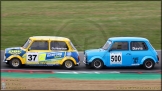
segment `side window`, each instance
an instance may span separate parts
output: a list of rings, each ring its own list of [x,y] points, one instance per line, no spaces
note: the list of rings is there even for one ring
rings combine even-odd
[[[69,50],[68,49],[68,48],[67,44],[63,41],[51,41],[51,45],[50,43],[51,47],[50,49],[52,50],[63,51]]]
[[[30,47],[30,50],[48,50],[48,41],[34,41]]]
[[[111,48],[111,49],[116,50],[128,50],[129,49],[128,46],[128,42],[114,42]]]
[[[147,50],[148,48],[146,44],[145,43],[145,42],[132,41],[131,44],[131,50],[136,51],[143,50]]]

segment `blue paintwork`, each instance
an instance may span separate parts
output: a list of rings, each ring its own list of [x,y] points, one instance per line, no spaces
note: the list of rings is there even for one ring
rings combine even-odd
[[[71,52],[71,57],[72,57],[76,60],[77,64],[79,61],[78,57],[79,55],[76,51],[75,52]]]
[[[47,51],[45,60],[52,59],[53,59],[57,56],[59,56],[59,58],[63,58],[65,54],[65,52],[48,52]],[[62,55],[57,55],[60,54]]]
[[[98,48],[100,49],[93,49],[85,50],[84,53],[85,57],[86,55],[86,60],[83,62],[87,65],[91,64],[94,60],[94,59],[98,58],[102,60],[100,61],[103,61],[104,65],[108,67],[126,66],[138,66],[143,64],[146,59],[150,58],[156,63],[160,61],[157,58],[158,53],[156,51],[151,45],[148,39],[140,37],[112,37],[108,39],[106,43],[108,43],[108,41],[111,41],[112,42],[108,48],[106,49]],[[141,41],[145,42],[148,48],[148,50],[134,51],[130,50],[130,42],[132,41]],[[126,50],[121,51],[123,50],[121,50],[117,51],[119,50],[114,50],[109,52],[109,50],[113,44],[113,43],[117,41],[121,42],[123,41],[127,41],[129,44],[129,49],[128,51]],[[120,64],[110,64],[110,53],[119,53],[119,52],[123,54],[121,54],[122,56],[122,63]]]
[[[88,62],[90,63],[91,62],[95,59],[98,58],[104,60],[103,58],[106,52],[106,50],[104,50],[100,48],[101,49],[96,49],[86,50],[85,53],[88,54],[87,59],[88,60],[90,60]]]
[[[46,57],[46,60],[50,59],[54,59],[55,55],[59,54],[60,53],[62,54],[61,57],[58,58],[64,58],[66,56],[71,57],[75,59],[78,64],[79,61],[78,56],[80,55],[75,51],[71,52],[67,52],[63,51],[65,52],[52,52],[47,53]],[[47,56],[49,54],[51,54],[51,56]],[[66,52],[66,55],[65,54]],[[65,56],[64,57],[64,55],[65,55]]]
[[[27,51],[22,50],[21,47],[12,47],[10,48],[6,48],[5,51],[5,59],[3,60],[5,60],[9,57],[13,55],[14,54],[10,54],[9,51],[12,50],[20,50],[22,52],[19,54],[18,55],[22,57],[26,52]]]

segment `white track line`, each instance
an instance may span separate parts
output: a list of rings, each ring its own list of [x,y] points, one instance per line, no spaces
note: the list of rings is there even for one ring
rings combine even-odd
[[[72,74],[74,72],[53,72],[56,73],[66,74],[70,74],[71,73]]]
[[[116,73],[114,74],[119,73],[121,72],[113,71],[108,72],[98,71],[89,72],[87,71],[75,71],[65,72],[67,71],[61,72],[55,72],[54,70],[54,73],[69,74],[96,74],[107,73],[109,74]]]

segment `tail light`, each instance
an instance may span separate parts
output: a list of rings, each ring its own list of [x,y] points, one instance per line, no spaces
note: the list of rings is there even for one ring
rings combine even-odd
[[[80,57],[78,55],[78,61],[80,61]]]
[[[157,58],[159,62],[159,56],[157,54]]]

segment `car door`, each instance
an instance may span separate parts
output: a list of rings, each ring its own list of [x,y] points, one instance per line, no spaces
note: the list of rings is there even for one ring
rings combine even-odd
[[[131,41],[131,45],[130,45],[132,57],[132,61],[131,62],[132,66],[135,65],[133,66],[138,65],[140,65],[140,63],[143,57],[145,57],[145,55],[150,54],[152,53],[149,51],[148,52],[148,48],[145,42],[143,41]]]
[[[26,55],[26,64],[46,64],[44,63],[40,63],[44,61],[45,63],[46,59],[46,54],[50,52],[49,47],[49,42],[44,40],[36,40],[38,41],[33,41],[31,45],[28,49]]]
[[[65,41],[51,41],[50,44],[50,48],[51,52],[50,53],[51,55],[47,57],[47,59],[51,59],[51,64],[52,64],[56,65],[61,64],[62,59],[64,58],[66,53],[69,49]]]
[[[132,56],[131,58],[131,53],[129,49],[129,42],[127,41],[116,41],[116,43],[115,41],[110,49],[112,51],[109,51],[109,58],[110,62],[109,60],[109,66],[129,66],[131,64],[131,60]]]

